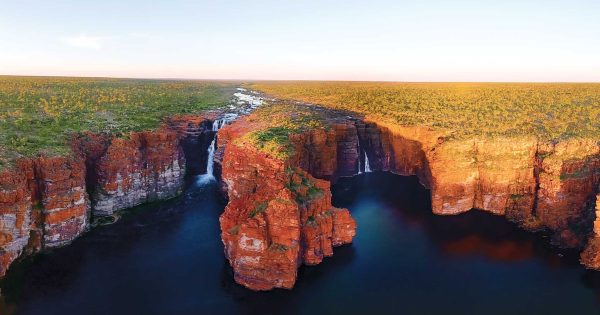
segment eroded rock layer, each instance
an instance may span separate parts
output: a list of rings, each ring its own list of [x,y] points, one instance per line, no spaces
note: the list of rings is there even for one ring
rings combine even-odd
[[[589,140],[570,140],[553,144],[542,143],[533,138],[494,138],[452,139],[447,135],[424,128],[408,128],[380,125],[370,122],[365,129],[374,128],[378,130],[380,141],[367,142],[387,149],[380,150],[376,148],[372,151],[372,167],[404,175],[417,175],[425,186],[431,189],[432,209],[435,214],[448,215],[478,209],[505,216],[525,228],[533,230],[546,229],[553,232],[555,242],[561,246],[570,247],[583,246],[592,230],[594,215],[589,206],[591,200],[595,198],[600,177],[600,148],[597,142]],[[364,138],[377,139],[377,131]]]
[[[94,189],[92,193],[93,207],[93,213],[97,215],[110,215],[116,211],[136,206],[147,202],[165,199],[173,197],[180,193],[183,187],[185,171],[185,157],[175,132],[171,131],[135,133],[127,139],[117,138],[112,140],[105,153],[99,160],[95,167],[96,181],[93,185]]]
[[[47,158],[41,157],[36,159],[21,160],[14,170],[4,172],[0,174],[0,275],[4,275],[9,265],[24,252],[34,252],[44,247],[57,247],[68,243],[85,231],[88,225],[89,200],[85,188],[85,164],[78,160],[59,157]]]
[[[88,228],[92,216],[111,215],[116,211],[132,207],[146,202],[174,197],[183,189],[186,168],[185,145],[192,153],[194,143],[203,148],[207,137],[213,137],[211,115],[175,117],[156,131],[132,133],[125,138],[115,138],[100,134],[86,134],[75,137],[72,142],[73,157],[42,157],[20,160],[14,169],[0,173],[0,277],[4,274],[12,262],[24,253],[33,253],[45,248],[61,246],[69,243]],[[199,159],[192,158],[192,166],[198,170]]]
[[[367,171],[387,171],[402,175],[416,175],[424,186],[431,190],[433,213],[451,215],[478,209],[501,215],[527,229],[552,231],[554,242],[562,246],[584,248],[581,262],[590,268],[600,269],[600,223],[597,197],[600,189],[600,149],[598,143],[590,140],[571,140],[555,143],[543,143],[533,138],[486,138],[454,139],[451,133],[423,127],[403,127],[321,110],[318,115],[328,115],[324,128],[314,128],[289,135],[294,154],[282,160],[237,140],[256,127],[251,119],[243,118],[219,131],[214,173],[223,177],[222,185],[229,198],[229,203],[220,219],[225,253],[233,268],[236,281],[252,289],[292,288],[296,280],[298,266],[317,264],[332,254],[334,246],[350,243],[357,227],[348,210],[335,208],[331,203],[330,183],[343,176],[350,176]],[[202,173],[206,164],[206,150],[216,133],[212,129],[212,117],[182,116],[171,119],[157,131],[132,133],[125,139],[87,133],[73,140],[74,158],[42,157],[20,161],[15,169],[0,173],[0,276],[21,254],[66,244],[87,230],[92,215],[105,215],[149,201],[173,197],[181,191],[185,172]]]
[[[223,241],[237,281],[250,288],[262,290],[278,287],[290,288],[294,282],[299,263],[314,264],[330,254],[328,241],[323,248],[323,237],[330,238],[329,226],[341,225],[334,219],[332,225],[308,225],[307,217],[313,223],[312,206],[322,209],[331,207],[326,203],[316,202],[304,204],[293,201],[295,195],[284,185],[291,180],[286,167],[298,167],[302,173],[324,191],[327,200],[329,188],[321,180],[333,181],[342,176],[350,176],[369,170],[389,171],[401,175],[416,175],[424,186],[431,190],[432,212],[441,215],[453,215],[476,209],[503,216],[530,231],[545,230],[551,232],[555,244],[564,247],[584,247],[589,244],[581,260],[588,268],[600,268],[600,240],[592,231],[596,214],[593,209],[600,180],[600,149],[597,142],[577,139],[551,144],[541,142],[532,137],[454,139],[450,133],[423,127],[404,127],[380,124],[370,120],[337,115],[332,115],[324,128],[314,128],[290,136],[295,154],[283,163],[262,154],[255,148],[242,145],[226,146],[223,156],[223,179],[231,201],[221,219]],[[240,120],[224,131],[225,139],[234,139],[245,130],[253,128],[251,120]],[[344,211],[342,222],[354,222]],[[306,237],[316,230],[316,238]]]

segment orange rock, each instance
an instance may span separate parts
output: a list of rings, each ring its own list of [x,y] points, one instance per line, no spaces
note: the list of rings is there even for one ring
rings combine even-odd
[[[220,220],[225,253],[233,269],[236,282],[255,290],[268,290],[274,288],[292,288],[296,280],[298,267],[302,264],[319,264],[324,257],[333,255],[333,246],[349,243],[355,234],[355,223],[346,209],[337,209],[332,206],[329,182],[315,178],[294,164],[307,159],[297,156],[289,161],[282,161],[269,156],[246,144],[237,144],[230,142],[253,128],[251,124],[244,120],[226,127],[220,131],[221,144],[226,144],[222,166],[222,177],[227,187],[229,202]],[[325,140],[313,137],[311,143],[316,147],[325,148],[334,143],[335,133],[318,132]],[[323,164],[310,164],[320,171],[322,176],[329,176],[335,162],[321,160]],[[324,156],[335,157],[331,153],[308,150],[303,150],[300,154],[317,154],[312,157],[320,159]],[[292,139],[297,145],[308,136]]]
[[[433,212],[442,215],[458,214],[475,208],[502,215],[528,229],[547,229],[554,232],[554,240],[564,247],[580,247],[592,231],[594,218],[588,206],[598,190],[597,186],[600,179],[600,151],[597,143],[591,141],[573,140],[552,145],[538,142],[535,138],[490,138],[453,139],[447,132],[423,127],[404,127],[392,125],[381,125],[372,121],[362,122],[356,119],[331,119],[330,128],[310,130],[291,136],[296,154],[281,165],[261,155],[252,147],[236,145],[228,146],[224,149],[223,176],[231,201],[221,219],[224,242],[238,282],[255,289],[268,289],[274,287],[289,287],[289,279],[296,273],[290,262],[276,274],[286,275],[282,285],[265,269],[259,273],[253,273],[253,269],[238,261],[236,239],[229,234],[228,230],[239,232],[249,226],[266,232],[253,234],[262,235],[261,242],[271,242],[274,238],[267,223],[256,225],[240,224],[247,220],[242,214],[250,212],[247,205],[256,200],[275,198],[271,191],[282,191],[280,174],[285,166],[300,167],[324,192],[325,199],[330,199],[329,187],[321,186],[321,179],[335,181],[337,177],[355,175],[359,170],[359,163],[364,163],[364,154],[368,157],[372,169],[387,171],[402,175],[417,175],[421,183],[431,190]],[[354,232],[354,222],[348,212],[343,210],[327,211],[329,205],[314,201],[297,209],[290,207],[285,214],[293,218],[299,215],[301,227],[300,260],[306,264],[318,264],[323,258],[332,254],[332,246],[350,242]],[[236,123],[220,132],[226,143],[257,127],[251,118]],[[241,260],[263,261],[262,252]],[[287,178],[296,185],[297,178]],[[304,193],[306,188],[298,188],[299,193]],[[267,212],[273,207],[269,201]],[[287,220],[277,217],[276,222]],[[296,234],[284,233],[290,237]],[[236,160],[233,156],[243,157]]]
[[[4,275],[9,265],[24,252],[35,252],[43,246],[50,247],[63,245],[69,242],[86,230],[88,221],[87,212],[89,203],[85,189],[85,168],[82,161],[61,157],[41,158],[22,160],[17,163],[16,169],[0,173],[0,240],[0,276]]]
[[[177,128],[176,117],[159,130],[152,132],[131,133],[129,139],[117,138],[101,134],[83,134],[73,138],[71,145],[73,150],[73,157],[43,157],[18,160],[14,169],[0,172],[0,276],[3,276],[10,264],[23,253],[33,253],[45,247],[55,247],[67,244],[86,230],[89,224],[90,201],[86,189],[90,188],[97,193],[94,206],[107,202],[110,211],[118,210],[147,201],[172,197],[179,192],[183,184],[185,160],[179,140],[188,135]],[[187,116],[178,120],[181,124],[186,118],[193,122],[206,120],[201,116]]]

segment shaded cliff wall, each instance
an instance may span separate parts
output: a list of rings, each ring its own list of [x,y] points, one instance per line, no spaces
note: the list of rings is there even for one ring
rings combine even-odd
[[[202,170],[202,157],[205,165],[207,140],[215,135],[211,130],[213,116],[181,116],[173,118],[156,131],[132,133],[122,139],[100,134],[83,134],[72,139],[73,157],[43,157],[19,160],[14,169],[0,173],[0,276],[3,276],[10,264],[21,255],[35,252],[45,248],[61,246],[69,243],[88,228],[92,216],[110,215],[117,211],[155,200],[172,198],[182,191],[186,172],[186,152],[192,155],[192,173]]]
[[[174,130],[177,134],[180,141],[180,145],[183,150],[186,161],[186,169],[188,174],[193,175],[202,174],[206,172],[207,158],[207,151],[212,139],[216,136],[216,132],[212,131],[213,121],[217,118],[217,113],[208,113],[202,116],[190,115],[177,116],[169,119],[168,123],[169,129]]]
[[[442,215],[451,215],[477,209],[501,215],[529,230],[545,229],[552,232],[554,244],[565,247],[583,247],[591,235],[596,214],[591,205],[596,198],[600,181],[600,147],[596,141],[575,139],[557,143],[543,143],[532,137],[452,139],[451,135],[425,127],[402,127],[355,119],[335,120],[328,130],[311,130],[305,134],[295,135],[296,151],[300,153],[294,163],[315,177],[334,181],[341,176],[351,176],[363,171],[367,155],[371,170],[388,171],[402,175],[416,175],[424,186],[431,190],[432,212]]]

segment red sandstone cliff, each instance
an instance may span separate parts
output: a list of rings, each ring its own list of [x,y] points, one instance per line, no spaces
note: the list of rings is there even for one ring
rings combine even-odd
[[[301,263],[316,264],[332,254],[332,246],[351,242],[356,225],[347,210],[331,207],[329,182],[341,176],[351,176],[363,171],[367,157],[373,170],[389,171],[403,175],[417,175],[423,185],[431,189],[433,212],[444,215],[457,214],[475,208],[502,215],[528,229],[547,229],[554,232],[554,240],[564,246],[586,246],[581,262],[591,268],[600,269],[600,239],[597,198],[600,187],[600,149],[596,141],[572,140],[554,144],[542,143],[533,138],[505,139],[476,138],[457,140],[447,133],[423,127],[403,127],[338,116],[328,120],[328,128],[319,128],[291,136],[296,154],[283,162],[247,145],[232,142],[254,127],[245,118],[219,132],[216,172],[222,171],[223,184],[231,200],[221,218],[222,238],[237,281],[253,289],[264,290],[276,287],[291,288],[295,282],[297,269]],[[0,275],[4,274],[10,263],[23,253],[66,244],[85,231],[89,223],[89,208],[96,215],[104,215],[151,200],[168,198],[177,194],[182,188],[187,159],[195,167],[206,164],[202,159],[213,133],[205,118],[182,116],[171,120],[156,132],[132,133],[128,139],[116,139],[101,135],[86,135],[76,138],[73,144],[76,158],[40,158],[19,161],[16,169],[0,173]]]
[[[268,290],[274,288],[292,288],[296,280],[298,267],[303,263],[311,265],[320,263],[324,257],[333,255],[333,246],[350,243],[355,233],[355,223],[347,209],[339,209],[332,206],[329,182],[317,179],[295,165],[298,158],[282,161],[258,150],[247,143],[236,143],[231,139],[236,139],[252,128],[251,123],[244,119],[226,127],[219,132],[221,145],[226,144],[222,165],[222,177],[227,189],[229,202],[220,220],[225,253],[233,268],[235,279],[238,283],[255,290]]]
[[[417,175],[422,183],[431,190],[433,213],[447,215],[478,209],[501,215],[527,229],[534,230],[545,229],[554,233],[553,241],[562,247],[583,247],[591,233],[595,215],[591,207],[597,193],[600,180],[600,145],[595,141],[574,139],[556,143],[545,143],[532,138],[493,138],[476,137],[469,139],[452,139],[449,134],[424,127],[402,127],[368,121],[365,125],[360,121],[357,125],[363,147],[370,153],[372,169],[389,171],[403,175]],[[600,268],[600,264],[590,265],[584,258],[583,263],[592,268]]]
[[[43,247],[54,247],[66,244],[79,235],[87,228],[88,222],[89,201],[85,189],[85,167],[83,163],[75,159],[59,157],[47,158],[42,157],[35,159],[29,159],[20,161],[14,170],[7,171],[0,173],[0,276],[4,275],[10,263],[25,251],[34,252]]]
[[[258,199],[264,181],[269,181],[268,188],[281,194],[281,187],[274,188],[272,182],[282,183],[287,177],[277,178],[286,166],[298,167],[315,178],[335,181],[338,176],[352,176],[364,170],[366,154],[373,170],[389,171],[402,175],[417,175],[421,183],[431,190],[433,212],[442,215],[453,215],[474,209],[478,209],[501,215],[529,230],[545,229],[554,233],[553,241],[562,247],[583,247],[591,236],[589,245],[581,260],[589,268],[600,268],[600,263],[592,261],[600,256],[600,241],[592,233],[592,225],[596,215],[590,207],[596,198],[600,177],[600,149],[597,142],[586,140],[572,140],[551,144],[540,142],[533,138],[490,138],[453,139],[449,133],[422,127],[403,127],[379,124],[372,121],[335,117],[329,121],[327,128],[309,130],[300,134],[291,135],[296,154],[285,165],[269,160],[254,164],[258,160],[254,148],[236,146],[225,150],[224,164],[230,160],[231,165],[223,164],[225,184],[236,201],[231,203],[222,219],[223,235],[228,257],[232,263],[238,282],[255,289],[267,289],[273,287],[289,287],[296,274],[290,264],[279,275],[285,274],[286,282],[276,283],[277,276],[268,273],[269,267],[262,272],[255,273],[258,263],[254,267],[245,257],[257,257],[238,253],[239,245],[235,245],[236,237],[232,240],[227,228],[235,227],[241,221],[231,219],[233,213],[248,212],[246,204]],[[234,124],[228,138],[235,138],[236,129],[253,128],[243,121]],[[288,230],[293,230],[304,221],[288,221]],[[271,195],[277,200],[289,200],[289,196]],[[268,203],[269,208],[280,209],[281,205]],[[300,253],[304,260],[310,262],[310,255]],[[246,183],[248,190],[240,189],[240,183]],[[244,157],[237,161],[231,155],[239,155]],[[309,249],[313,242],[305,241]],[[264,277],[271,280],[261,282]]]
[[[210,130],[212,114],[201,116],[182,116],[173,118],[156,131],[132,133],[126,138],[114,138],[107,135],[85,134],[75,137],[72,142],[73,157],[43,157],[19,160],[14,169],[0,172],[0,277],[4,274],[12,262],[24,253],[32,253],[45,248],[61,246],[69,243],[87,229],[92,215],[107,215],[146,202],[173,197],[182,190],[186,166],[183,142],[202,145],[202,137]]]
[[[556,242],[562,246],[575,247],[584,244],[591,230],[593,215],[589,208],[590,200],[594,199],[600,177],[600,148],[596,142],[588,140],[570,140],[553,144],[542,143],[532,138],[476,138],[464,140],[446,140],[446,135],[426,128],[406,128],[369,123],[380,131],[382,146],[390,148],[389,152],[374,158],[384,160],[373,163],[376,170],[378,164],[385,170],[405,175],[418,175],[422,182],[431,189],[433,213],[445,215],[460,213],[475,208],[502,215],[528,229],[547,229],[554,232]]]
[[[90,184],[94,187],[92,194],[93,206],[92,210],[95,215],[110,215],[116,211],[136,206],[143,203],[173,197],[182,191],[185,172],[185,157],[182,149],[179,145],[179,139],[174,131],[162,130],[153,132],[132,133],[128,139],[116,138],[111,141],[103,156],[99,158],[94,168],[95,182]]]

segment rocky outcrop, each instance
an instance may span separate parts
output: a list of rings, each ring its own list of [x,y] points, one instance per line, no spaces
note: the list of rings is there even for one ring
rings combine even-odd
[[[596,196],[594,201],[590,202],[590,208],[593,209],[594,213],[593,232],[588,241],[584,250],[581,254],[581,262],[587,267],[591,269],[600,270],[600,183],[598,189],[599,192]]]
[[[19,160],[14,169],[0,172],[0,277],[4,274],[12,262],[23,254],[33,253],[45,248],[58,247],[69,243],[89,228],[91,216],[111,215],[116,211],[132,207],[146,202],[170,198],[178,194],[183,188],[186,171],[185,142],[192,153],[194,143],[203,145],[207,136],[214,136],[210,128],[212,121],[202,116],[183,116],[174,118],[156,131],[131,133],[126,137],[117,138],[102,134],[81,134],[72,140],[73,157],[43,157]],[[195,168],[198,159],[193,159]]]
[[[249,145],[242,143],[234,143],[230,140],[238,138],[250,128],[245,119],[223,129],[219,132],[222,147],[226,143],[222,165],[222,177],[227,189],[229,202],[220,218],[221,234],[225,249],[225,253],[233,269],[236,282],[255,290],[268,290],[274,288],[292,288],[296,280],[298,268],[302,263],[312,265],[320,263],[324,257],[333,255],[333,247],[351,242],[355,232],[355,223],[347,209],[339,209],[332,206],[329,182],[315,178],[295,164],[300,159],[307,161],[312,159],[297,157],[290,160],[283,161],[270,156]],[[329,140],[333,141],[335,134],[329,133]],[[314,166],[318,169],[325,170],[324,166]],[[313,166],[319,163],[313,159]],[[324,163],[331,163],[319,158]]]

